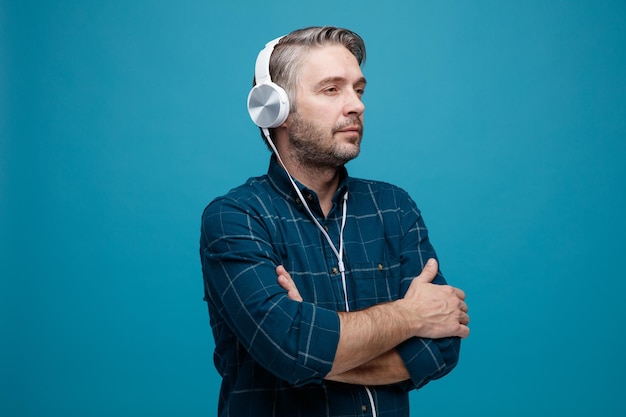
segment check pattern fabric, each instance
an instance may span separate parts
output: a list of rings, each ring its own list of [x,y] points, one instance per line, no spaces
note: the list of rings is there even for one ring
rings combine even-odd
[[[310,218],[282,167],[272,157],[267,175],[253,178],[210,203],[202,215],[200,247],[206,301],[215,342],[214,363],[222,379],[218,409],[218,416],[244,417],[295,416],[336,417],[373,415],[364,386],[329,382],[323,378],[331,369],[339,339],[339,321],[337,312],[345,310],[343,287],[336,257],[329,244]],[[388,183],[351,178],[344,169],[339,189],[333,199],[333,207],[327,216],[323,215],[315,192],[297,183],[313,213],[338,247],[342,215],[343,196],[347,193],[347,218],[344,235],[347,294],[350,310],[354,311],[403,297],[413,277],[418,276],[428,258],[436,257],[420,212],[414,202],[405,191]],[[408,392],[448,373],[457,364],[460,345],[459,338],[431,339],[411,338],[396,348],[410,373],[410,380],[396,384],[371,386],[378,416],[409,416]],[[294,280],[304,300],[300,302],[291,301],[277,282],[275,268],[283,264]],[[444,277],[438,273],[435,283],[445,284]]]

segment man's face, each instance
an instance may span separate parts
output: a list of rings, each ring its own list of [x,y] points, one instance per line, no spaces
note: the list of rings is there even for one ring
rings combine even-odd
[[[301,73],[296,89],[296,112],[291,114],[286,122],[290,140],[290,152],[303,164],[318,167],[338,167],[358,156],[363,132],[363,117],[364,105],[361,100],[366,82],[355,57],[343,45],[329,45],[319,48],[314,48],[304,58],[300,68]]]

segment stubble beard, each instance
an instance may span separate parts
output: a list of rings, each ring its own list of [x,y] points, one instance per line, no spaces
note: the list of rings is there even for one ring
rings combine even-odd
[[[316,125],[305,120],[296,112],[290,114],[290,129],[289,138],[292,150],[292,154],[300,164],[310,168],[336,168],[344,165],[349,161],[357,157],[360,152],[360,144],[363,132],[363,128],[361,120],[357,117],[352,118],[333,128],[330,132]],[[361,126],[361,134],[359,138],[351,144],[343,143],[338,143],[333,137],[335,133],[347,126]],[[330,142],[330,146],[325,146],[324,142]]]

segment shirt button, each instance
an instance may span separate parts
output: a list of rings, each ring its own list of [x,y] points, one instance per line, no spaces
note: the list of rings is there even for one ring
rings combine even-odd
[[[378,264],[378,267],[379,271],[382,271],[384,267],[383,266],[382,264]]]
[[[329,230],[328,226],[326,225],[325,224],[324,228],[327,233]]]
[[[306,197],[308,201],[312,201],[313,199],[313,195],[311,194],[307,194]]]
[[[337,275],[339,271],[338,272],[338,268],[334,267],[332,269],[332,273],[333,275]]]
[[[298,198],[300,197],[296,198],[296,203],[298,204],[302,204],[302,202],[300,198]]]
[[[367,412],[367,408],[366,405],[362,405],[361,409],[363,413],[366,413]]]

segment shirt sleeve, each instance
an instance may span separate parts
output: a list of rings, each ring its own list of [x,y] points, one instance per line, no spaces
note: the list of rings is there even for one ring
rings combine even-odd
[[[456,337],[438,339],[412,338],[398,346],[397,350],[404,362],[410,376],[411,380],[402,385],[406,389],[416,389],[426,385],[429,381],[440,378],[448,373],[457,365],[460,351],[460,338]],[[407,194],[401,222],[404,231],[401,246],[402,271],[403,277],[400,295],[404,296],[413,278],[420,274],[427,260],[431,258],[437,259],[436,253],[430,242],[427,229],[421,214],[415,203]],[[440,270],[432,283],[442,285],[447,283]]]
[[[230,349],[232,345],[219,346],[223,338],[215,331],[232,333],[256,362],[279,378],[295,386],[311,383],[320,383],[331,368],[339,340],[339,319],[336,312],[318,307],[310,303],[301,303],[289,300],[284,289],[277,284],[275,268],[282,262],[272,245],[271,217],[226,197],[215,201],[206,208],[202,216],[200,251],[205,289],[205,298],[208,303],[216,341],[216,349]]]
[[[460,342],[460,338],[425,339],[423,338],[413,338],[406,341],[397,347],[397,350],[404,362],[410,376],[410,381],[401,384],[405,390],[419,389],[431,381],[442,377],[449,373],[457,364],[459,356]]]

